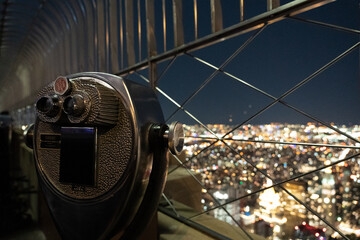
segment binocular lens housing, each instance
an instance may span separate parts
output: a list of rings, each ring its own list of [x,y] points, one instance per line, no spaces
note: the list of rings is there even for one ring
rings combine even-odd
[[[75,94],[75,95],[65,98],[63,105],[64,112],[69,115],[78,116],[85,112],[86,107],[84,99],[80,94]]]
[[[36,106],[37,110],[42,113],[50,117],[56,116],[58,113],[60,109],[60,107],[59,98],[55,95],[51,96],[46,96],[42,97],[37,101]]]

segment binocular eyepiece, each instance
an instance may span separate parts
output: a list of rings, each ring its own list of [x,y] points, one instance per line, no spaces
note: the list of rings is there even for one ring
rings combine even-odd
[[[76,94],[72,96],[68,96],[68,97],[64,99],[63,105],[63,109],[64,111],[67,115],[80,116],[86,109],[86,103],[83,97],[80,94]]]
[[[38,111],[39,112],[48,116],[48,117],[52,117],[56,116],[59,112],[61,108],[61,104],[57,95],[53,95],[51,96],[45,96],[40,98],[36,103],[36,108]]]
[[[67,115],[74,116],[79,116],[85,112],[86,108],[86,104],[89,104],[90,102],[85,100],[83,96],[79,94],[74,94],[73,96],[69,96],[64,99],[63,102],[61,102],[58,95],[46,96],[41,97],[36,103],[36,107],[37,111],[41,114],[43,114],[50,118],[54,117],[61,113],[62,109]]]

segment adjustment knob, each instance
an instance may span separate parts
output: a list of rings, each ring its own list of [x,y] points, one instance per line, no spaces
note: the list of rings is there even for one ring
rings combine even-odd
[[[165,133],[165,137],[169,138],[168,139],[168,146],[171,152],[175,155],[180,155],[180,154],[183,149],[184,145],[184,131],[183,126],[181,123],[177,122],[172,122],[169,127],[169,131],[168,129]]]
[[[184,133],[183,126],[181,123],[177,122],[172,122],[169,127],[165,124],[155,124],[151,125],[150,130],[149,136],[150,136],[149,140],[151,148],[156,149],[160,148],[161,146],[168,147],[172,154],[176,155],[180,155],[183,149],[184,145]]]
[[[44,114],[49,117],[53,117],[57,115],[59,112],[60,108],[60,104],[59,99],[57,95],[53,95],[51,96],[45,96],[40,98],[36,103],[36,108],[39,113]]]
[[[67,115],[77,116],[81,116],[85,111],[86,110],[86,106],[84,98],[79,94],[75,94],[75,95],[65,98],[63,105],[64,111]]]

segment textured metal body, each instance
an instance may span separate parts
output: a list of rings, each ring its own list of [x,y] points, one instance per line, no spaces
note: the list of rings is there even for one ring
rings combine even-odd
[[[149,128],[153,122],[160,123],[164,122],[161,110],[155,95],[151,89],[111,75],[98,73],[82,73],[68,76],[72,86],[72,91],[66,95],[76,93],[88,94],[91,101],[91,108],[85,118],[80,116],[82,120],[74,125],[63,111],[57,123],[47,122],[45,117],[38,117],[35,124],[34,139],[34,146],[37,169],[43,191],[60,233],[64,239],[106,239],[120,231],[124,231],[130,224],[139,208],[143,204],[147,205],[152,198],[159,198],[151,193],[144,203],[142,203],[149,181],[153,166],[153,151],[149,148],[148,137]],[[85,186],[73,184],[61,183],[59,180],[60,148],[42,148],[42,134],[54,136],[61,134],[60,128],[66,126],[91,126],[97,128],[97,139],[96,182],[95,186]],[[114,106],[117,106],[117,121],[114,125],[112,121],[104,121],[106,115],[114,117]],[[51,86],[47,86],[40,94],[41,96],[53,94]],[[156,187],[161,189],[166,174],[160,175],[160,184]],[[167,162],[166,155],[162,154],[160,159],[156,159],[157,162]],[[112,105],[102,103],[104,96],[112,101]],[[151,217],[156,206],[149,206],[152,210]],[[106,113],[105,109],[108,105],[111,110]],[[96,93],[102,87],[107,89]],[[168,149],[160,149],[164,151]]]

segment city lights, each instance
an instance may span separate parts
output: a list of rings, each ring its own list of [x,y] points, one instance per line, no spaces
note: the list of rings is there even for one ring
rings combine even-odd
[[[203,199],[208,199],[204,195],[210,193],[225,207],[226,211],[218,207],[209,213],[223,221],[234,224],[227,214],[228,212],[251,232],[265,236],[270,236],[258,230],[255,226],[263,226],[262,229],[271,229],[269,234],[275,239],[292,239],[296,233],[300,236],[310,236],[320,239],[325,239],[336,232],[331,229],[321,220],[296,200],[299,199],[333,224],[337,223],[346,232],[360,235],[359,229],[360,215],[353,210],[360,203],[360,158],[350,156],[360,152],[356,149],[344,148],[343,146],[354,146],[354,144],[331,129],[311,123],[304,125],[287,125],[274,123],[265,125],[247,125],[241,127],[228,136],[225,142],[220,141],[206,149],[212,142],[215,136],[199,125],[185,126],[187,136],[185,146],[188,160],[192,157],[192,153],[196,153],[196,157],[189,161],[189,167],[198,174],[207,190],[202,189]],[[207,126],[220,137],[231,131],[232,126],[218,124]],[[360,126],[353,126],[348,128],[340,127],[353,135],[360,136]],[[271,188],[273,184],[291,178],[295,179],[281,185],[293,195],[287,194],[281,187]],[[201,203],[205,209],[214,208],[214,202],[202,199]],[[268,188],[253,195],[250,194],[264,188]],[[295,178],[303,173],[305,177]],[[315,173],[306,175],[310,170]],[[350,159],[346,161],[340,161],[346,158]],[[191,136],[202,136],[197,138]]]

